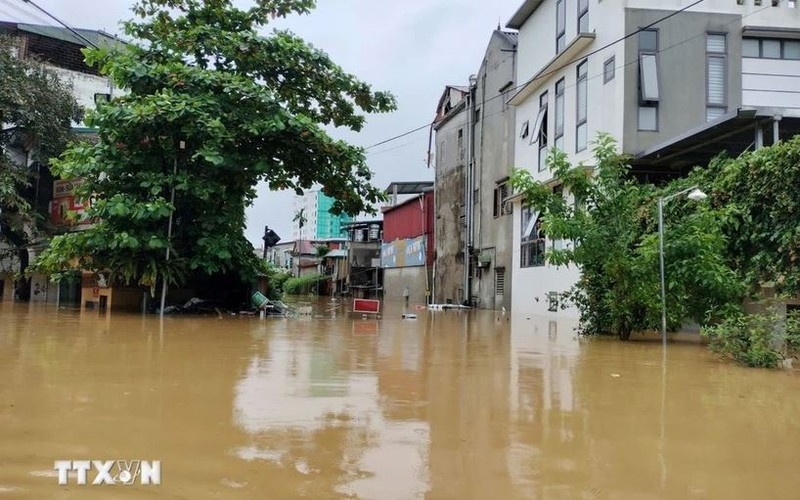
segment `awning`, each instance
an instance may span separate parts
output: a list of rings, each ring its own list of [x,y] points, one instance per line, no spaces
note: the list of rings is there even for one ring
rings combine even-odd
[[[747,150],[755,148],[756,128],[759,124],[763,131],[763,145],[771,145],[774,141],[772,124],[775,118],[770,110],[760,110],[753,109],[733,111],[719,118],[655,146],[636,154],[632,162],[633,173],[638,176],[650,174],[661,175],[686,175],[693,167],[707,165],[711,159],[723,152],[735,157]],[[779,139],[786,140],[800,132],[800,118],[783,116],[779,122]]]

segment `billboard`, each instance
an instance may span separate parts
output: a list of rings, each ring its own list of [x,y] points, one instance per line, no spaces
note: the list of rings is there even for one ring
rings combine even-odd
[[[83,179],[72,179],[70,180],[55,180],[53,186],[53,199],[51,202],[51,220],[55,225],[62,226],[69,226],[89,223],[84,220],[84,214],[87,208],[91,205],[90,201],[83,200],[76,198],[75,188],[83,183]]]
[[[426,235],[415,238],[403,239],[399,239],[389,243],[383,243],[381,247],[381,267],[386,268],[392,268],[422,266],[426,264],[425,252],[426,246]]]

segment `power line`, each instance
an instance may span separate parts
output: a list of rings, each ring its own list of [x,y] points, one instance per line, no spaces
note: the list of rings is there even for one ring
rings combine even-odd
[[[488,102],[504,96],[506,92],[520,89],[537,80],[545,78],[564,69],[569,66],[590,56],[598,53],[629,38],[687,10],[703,2],[705,0],[695,0],[694,2],[678,10],[672,12],[643,27],[637,29],[623,36],[600,47],[569,61],[558,67],[544,73],[535,76],[528,80],[524,83],[511,88],[488,99],[482,102]],[[365,148],[370,149],[375,147],[398,139],[432,126],[434,122],[429,122],[424,125],[379,142]]]
[[[706,35],[706,31],[702,31],[698,34],[682,40],[661,49],[656,50],[656,53],[660,54],[679,46]],[[726,26],[737,23],[746,18],[772,7],[770,3],[748,14],[743,15],[722,25]],[[639,60],[637,57],[614,67],[615,71],[624,69],[626,67],[634,64],[638,64]],[[482,115],[482,119],[488,118],[499,115],[506,111],[500,111],[486,115]],[[604,76],[603,72],[586,77],[588,81],[594,79]],[[565,85],[565,89],[576,87],[578,83],[573,83]],[[458,123],[458,125],[466,125],[467,121],[465,120]],[[388,149],[384,151],[390,151]]]
[[[20,0],[24,3],[28,3],[32,5],[37,9],[64,27],[77,37],[85,42],[89,45],[95,48],[99,48],[96,44],[92,42],[81,34],[76,30],[37,4],[30,0]]]
[[[371,145],[364,149],[370,149],[381,145],[401,138],[409,135],[416,132],[427,128],[431,126],[432,122],[426,124],[414,129],[398,135],[390,138]]]

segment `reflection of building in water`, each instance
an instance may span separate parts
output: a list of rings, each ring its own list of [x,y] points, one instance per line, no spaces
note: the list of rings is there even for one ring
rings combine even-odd
[[[575,485],[582,485],[585,465],[579,462],[586,453],[584,435],[588,415],[576,398],[575,381],[581,348],[576,332],[577,322],[570,320],[550,321],[546,318],[513,317],[511,328],[511,414],[512,426],[511,439],[514,445],[509,451],[507,464],[516,488],[533,488],[527,492],[539,496],[578,494]]]
[[[379,391],[379,378],[373,369],[376,345],[376,337],[353,335],[349,324],[340,331],[329,331],[310,334],[297,332],[268,338],[270,358],[254,357],[236,388],[234,403],[234,418],[238,426],[249,435],[248,444],[235,451],[242,459],[271,461],[273,470],[293,468],[307,476],[285,492],[291,497],[303,491],[320,498],[352,493],[360,497],[377,497],[381,491],[392,491],[404,498],[424,493],[425,481],[419,480],[426,460],[427,425],[419,421],[389,421],[381,409],[382,396]],[[281,475],[278,481],[287,482]]]
[[[506,466],[506,454],[511,444],[509,440],[509,398],[510,390],[509,365],[510,347],[507,322],[497,320],[494,314],[445,312],[436,314],[432,334],[425,340],[430,344],[426,349],[426,384],[429,388],[428,418],[431,430],[430,458],[431,498],[515,498]]]

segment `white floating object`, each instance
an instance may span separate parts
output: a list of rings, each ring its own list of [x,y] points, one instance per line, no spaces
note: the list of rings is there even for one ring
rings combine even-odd
[[[404,319],[417,319],[417,315],[415,314],[408,313],[404,313],[400,316]]]

